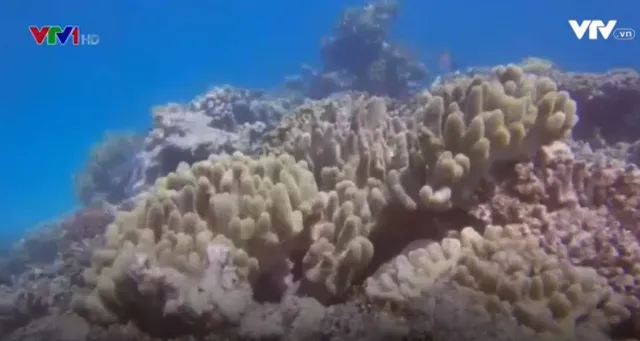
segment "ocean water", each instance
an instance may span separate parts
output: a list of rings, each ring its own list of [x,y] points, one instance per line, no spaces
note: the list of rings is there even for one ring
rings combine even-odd
[[[27,227],[69,211],[77,205],[73,191],[72,174],[84,165],[90,147],[101,139],[105,130],[132,130],[142,132],[150,126],[150,106],[173,101],[187,101],[211,86],[227,83],[241,87],[274,88],[287,75],[296,73],[303,62],[320,67],[319,43],[322,36],[328,34],[344,7],[365,3],[351,0],[295,1],[287,0],[203,1],[90,0],[81,1],[3,0],[0,4],[0,15],[5,43],[0,54],[0,117],[0,161],[0,238],[6,242],[17,239]],[[640,40],[577,41],[566,21],[570,19],[618,20],[618,27],[640,28],[640,2],[631,0],[535,1],[404,0],[392,35],[433,70],[438,53],[448,49],[461,65],[489,65],[517,61],[530,55],[549,58],[566,69],[581,71],[601,71],[616,67],[640,67]],[[98,46],[37,46],[30,35],[28,25],[80,25],[82,34],[95,33],[101,37]]]

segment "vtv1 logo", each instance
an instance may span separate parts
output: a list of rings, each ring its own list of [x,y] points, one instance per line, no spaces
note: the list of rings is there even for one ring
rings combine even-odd
[[[580,23],[576,20],[568,20],[569,23],[574,33],[580,41],[588,30],[588,40],[598,40],[598,32],[606,41],[612,33],[615,40],[631,40],[635,38],[635,30],[630,28],[615,28],[618,20],[609,20],[605,26],[603,20],[584,20]]]
[[[80,34],[80,30],[79,26],[66,26],[63,28],[59,26],[29,26],[30,33],[38,45],[43,45],[46,38],[46,45],[57,45],[58,41],[62,45],[66,45],[70,37],[72,45],[97,45],[99,42],[99,36],[96,34]]]

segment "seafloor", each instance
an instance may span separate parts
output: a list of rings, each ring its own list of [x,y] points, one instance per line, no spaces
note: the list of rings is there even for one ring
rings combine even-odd
[[[586,73],[565,71],[545,60],[533,58],[507,65],[474,68],[441,76],[427,86],[427,70],[387,39],[387,31],[397,14],[396,3],[386,1],[348,10],[321,46],[324,65],[317,71],[306,66],[300,75],[288,77],[281,91],[267,92],[219,86],[187,103],[153,107],[153,129],[143,135],[111,133],[92,152],[89,164],[76,177],[76,193],[85,206],[67,216],[32,230],[0,259],[0,339],[29,341],[142,340],[640,340],[640,169],[640,76],[633,70]]]

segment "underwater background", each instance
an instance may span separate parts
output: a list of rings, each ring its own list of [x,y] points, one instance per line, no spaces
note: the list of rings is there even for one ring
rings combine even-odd
[[[19,238],[25,229],[72,210],[78,203],[74,195],[72,175],[85,165],[91,146],[101,140],[106,130],[129,130],[142,133],[151,126],[150,107],[169,102],[185,102],[214,85],[229,84],[239,87],[272,89],[280,85],[286,75],[297,73],[301,64],[320,65],[319,40],[330,31],[343,8],[364,3],[344,0],[302,1],[122,1],[27,1],[2,1],[0,9],[5,47],[0,55],[2,133],[0,139],[3,166],[0,170],[2,193],[0,197],[0,243],[9,243]],[[640,41],[598,41],[576,40],[567,23],[568,19],[617,19],[619,27],[640,28],[640,3],[632,0],[541,1],[483,1],[405,0],[401,2],[400,16],[393,28],[393,38],[429,67],[432,76],[438,74],[437,57],[443,51],[449,51],[461,67],[505,63],[531,56],[547,57],[565,70],[600,71],[620,67],[640,68]],[[80,25],[81,34],[94,33],[101,37],[98,46],[37,46],[29,34],[28,25]]]
[[[458,0],[282,1],[10,1],[0,0],[3,45],[0,51],[0,187],[0,341],[305,341],[474,340],[513,341],[554,340],[625,341],[640,339],[640,42],[615,33],[640,30],[640,5],[637,1],[462,1]],[[617,30],[608,38],[576,38],[573,19],[600,36],[598,20]],[[78,47],[54,30],[43,36],[50,27],[72,28],[82,41]],[[99,44],[85,44],[87,36],[99,38]]]

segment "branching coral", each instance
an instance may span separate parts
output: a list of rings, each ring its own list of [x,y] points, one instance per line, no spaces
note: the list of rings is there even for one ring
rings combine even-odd
[[[371,297],[404,302],[421,297],[433,287],[449,280],[476,293],[478,301],[489,312],[508,312],[522,324],[540,333],[574,335],[578,323],[605,325],[616,323],[629,316],[629,311],[618,301],[611,298],[611,290],[605,278],[598,276],[594,269],[574,266],[554,256],[546,254],[540,246],[538,238],[525,225],[489,226],[482,235],[470,228],[463,229],[458,238],[445,238],[440,244],[433,243],[424,248],[420,248],[409,251],[406,256],[400,256],[367,280],[367,292]],[[602,318],[606,321],[593,321]]]
[[[191,167],[184,165],[175,173],[159,180],[150,196],[130,213],[124,213],[105,231],[106,247],[94,253],[93,267],[85,272],[85,281],[95,286],[93,293],[79,303],[79,311],[95,321],[110,322],[128,314],[130,300],[119,296],[118,292],[130,282],[139,283],[129,275],[136,259],[142,257],[152,265],[170,268],[198,279],[211,264],[211,255],[207,252],[213,244],[228,247],[236,270],[238,283],[265,284],[258,279],[266,276],[281,286],[280,292],[290,284],[291,268],[289,260],[299,254],[305,275],[300,284],[300,290],[320,298],[339,295],[349,288],[355,271],[366,266],[373,255],[373,247],[366,237],[372,219],[366,195],[347,180],[337,184],[334,191],[320,192],[311,173],[304,162],[297,163],[289,156],[265,157],[255,160],[236,152],[233,156],[222,156],[213,161],[198,162]]]
[[[409,130],[409,164],[398,179],[404,192],[397,185],[398,196],[404,199],[408,208],[417,204],[408,198],[419,198],[418,202],[432,208],[448,208],[452,206],[466,205],[480,181],[486,178],[492,166],[499,163],[530,159],[540,147],[567,137],[578,120],[575,105],[566,92],[558,92],[555,85],[550,79],[527,76],[516,66],[495,70],[496,80],[475,79],[455,84],[448,84],[433,90],[433,97],[425,93],[427,104],[416,115],[416,128]],[[417,194],[416,186],[422,186]]]
[[[280,149],[308,161],[319,175],[338,174],[338,178],[349,178],[359,185],[373,177],[386,182],[389,196],[411,210],[422,207],[445,210],[455,206],[466,207],[482,179],[486,178],[490,169],[495,164],[530,159],[541,146],[566,138],[578,120],[575,105],[566,92],[559,92],[551,79],[525,75],[519,67],[510,66],[495,70],[494,78],[461,79],[456,84],[448,84],[420,95],[418,107],[409,119],[389,113],[384,100],[377,98],[356,100],[352,107],[338,109],[328,103],[319,113],[309,108],[302,108],[297,115],[285,121],[287,142]]]

